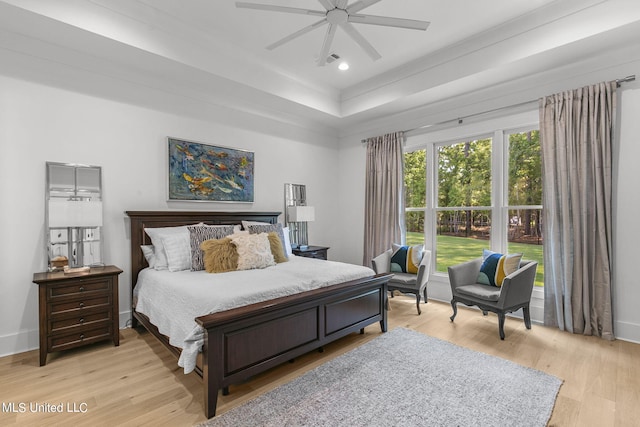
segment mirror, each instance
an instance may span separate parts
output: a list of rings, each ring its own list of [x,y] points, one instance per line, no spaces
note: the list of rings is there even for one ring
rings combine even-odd
[[[102,265],[102,243],[101,234],[102,220],[101,167],[95,166],[46,162],[46,208],[45,223],[47,238],[47,255],[49,271],[63,270],[67,266],[71,267],[94,266]]]

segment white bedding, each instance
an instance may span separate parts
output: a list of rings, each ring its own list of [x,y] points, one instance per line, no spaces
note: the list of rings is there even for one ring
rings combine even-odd
[[[204,330],[193,321],[196,317],[237,307],[374,275],[374,271],[366,267],[350,264],[293,256],[288,261],[265,269],[238,271],[214,274],[203,271],[186,271],[170,272],[166,270],[160,271],[148,268],[141,271],[135,288],[136,304],[136,311],[146,315],[162,334],[168,336],[171,345],[181,348],[182,352],[178,364],[188,373],[194,370],[197,356],[203,344]]]

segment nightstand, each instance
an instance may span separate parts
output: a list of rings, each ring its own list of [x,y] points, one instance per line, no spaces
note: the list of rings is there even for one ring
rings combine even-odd
[[[327,252],[330,247],[316,246],[308,246],[307,249],[302,250],[298,248],[292,250],[294,255],[312,258],[327,260]]]
[[[116,347],[119,343],[118,275],[123,272],[117,266],[93,267],[87,273],[69,275],[62,272],[50,272],[34,273],[33,282],[39,285],[39,325],[40,347],[40,366],[45,366],[48,353],[65,350],[105,340],[111,339]]]

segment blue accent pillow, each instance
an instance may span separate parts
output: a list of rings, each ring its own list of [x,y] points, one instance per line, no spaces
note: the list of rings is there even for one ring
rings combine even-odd
[[[391,272],[397,272],[417,274],[419,267],[421,261],[424,253],[424,249],[422,245],[415,245],[413,246],[393,244],[390,269]]]
[[[501,287],[505,277],[514,272],[519,268],[520,262],[523,254],[521,253],[505,255],[484,249],[483,252],[483,262],[477,279],[477,283],[498,287]]]

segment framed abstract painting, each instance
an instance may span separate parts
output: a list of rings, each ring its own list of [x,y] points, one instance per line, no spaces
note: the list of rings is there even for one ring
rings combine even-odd
[[[226,147],[212,145],[168,137],[168,201],[202,201],[225,202],[241,202],[250,203],[254,201],[254,153],[247,151]]]

